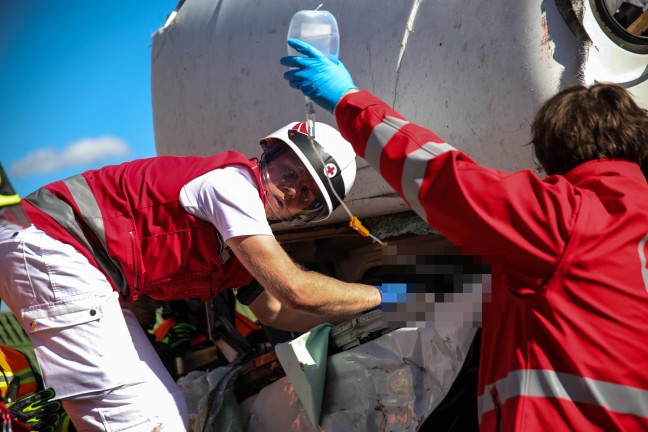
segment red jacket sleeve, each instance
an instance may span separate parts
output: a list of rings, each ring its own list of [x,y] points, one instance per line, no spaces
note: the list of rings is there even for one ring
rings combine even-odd
[[[408,122],[383,102],[368,92],[364,91],[347,95],[337,107],[335,113],[341,133],[354,147],[357,154],[368,161],[421,218],[455,244],[462,246],[466,253],[501,257],[515,271],[535,280],[550,276],[573,229],[578,212],[580,198],[577,190],[564,177],[553,177],[543,181],[530,170],[520,171],[512,174],[482,167],[429,130]]]

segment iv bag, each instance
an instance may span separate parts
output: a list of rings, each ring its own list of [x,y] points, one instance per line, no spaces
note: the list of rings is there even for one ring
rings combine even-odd
[[[290,22],[288,33],[288,39],[298,39],[311,45],[319,50],[330,58],[337,60],[339,52],[339,35],[338,26],[335,17],[327,11],[319,10],[303,10],[294,14]],[[288,49],[288,54],[292,56],[301,55],[289,46]]]

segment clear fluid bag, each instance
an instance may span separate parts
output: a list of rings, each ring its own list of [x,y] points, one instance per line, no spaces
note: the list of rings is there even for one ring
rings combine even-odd
[[[311,45],[319,50],[330,58],[337,60],[339,52],[340,43],[338,26],[335,17],[327,11],[321,10],[303,10],[294,14],[290,22],[288,33],[288,39],[298,39]],[[299,55],[294,49],[288,46],[288,54],[292,56]]]

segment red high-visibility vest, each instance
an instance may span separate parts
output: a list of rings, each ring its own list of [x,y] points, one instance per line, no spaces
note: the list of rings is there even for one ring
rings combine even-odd
[[[137,299],[142,293],[159,300],[194,298],[208,301],[224,289],[241,286],[251,282],[252,277],[228,248],[213,225],[188,213],[179,201],[180,190],[190,181],[214,169],[235,165],[248,168],[256,180],[262,202],[265,200],[256,160],[249,160],[240,153],[229,151],[217,155],[206,157],[180,157],[168,156],[143,159],[90,171],[43,187],[24,199],[24,206],[32,223],[54,238],[73,246],[106,275],[113,286],[124,298]]]

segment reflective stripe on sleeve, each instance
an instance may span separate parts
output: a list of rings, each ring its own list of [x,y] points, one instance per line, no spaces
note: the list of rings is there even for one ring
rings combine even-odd
[[[420,190],[429,160],[443,153],[456,149],[446,143],[428,142],[408,154],[403,162],[402,173],[400,179],[403,198],[416,213],[425,220],[427,220],[426,212],[419,199]],[[364,159],[377,170],[381,170],[381,158],[384,149],[393,137],[405,126],[410,123],[405,120],[399,119],[394,117],[386,116],[381,123],[374,127],[366,145]]]
[[[364,158],[369,164],[377,170],[379,170],[382,151],[386,145],[398,131],[402,127],[409,123],[406,121],[391,117],[385,117],[382,122],[374,127],[366,145]]]
[[[578,376],[573,374],[558,372],[551,370],[519,370],[511,372],[505,377],[492,384],[486,385],[483,394],[478,397],[479,419],[481,423],[482,415],[496,408],[490,395],[492,388],[496,388],[499,399],[503,405],[507,399],[518,397],[534,397],[555,398],[580,403],[592,404],[613,412],[634,415],[641,417],[648,417],[648,390]]]
[[[426,212],[419,199],[421,186],[423,181],[429,160],[441,154],[451,150],[456,150],[453,147],[445,143],[441,144],[428,142],[417,150],[408,154],[404,162],[403,174],[401,182],[403,194],[410,206],[423,220],[427,220]]]

